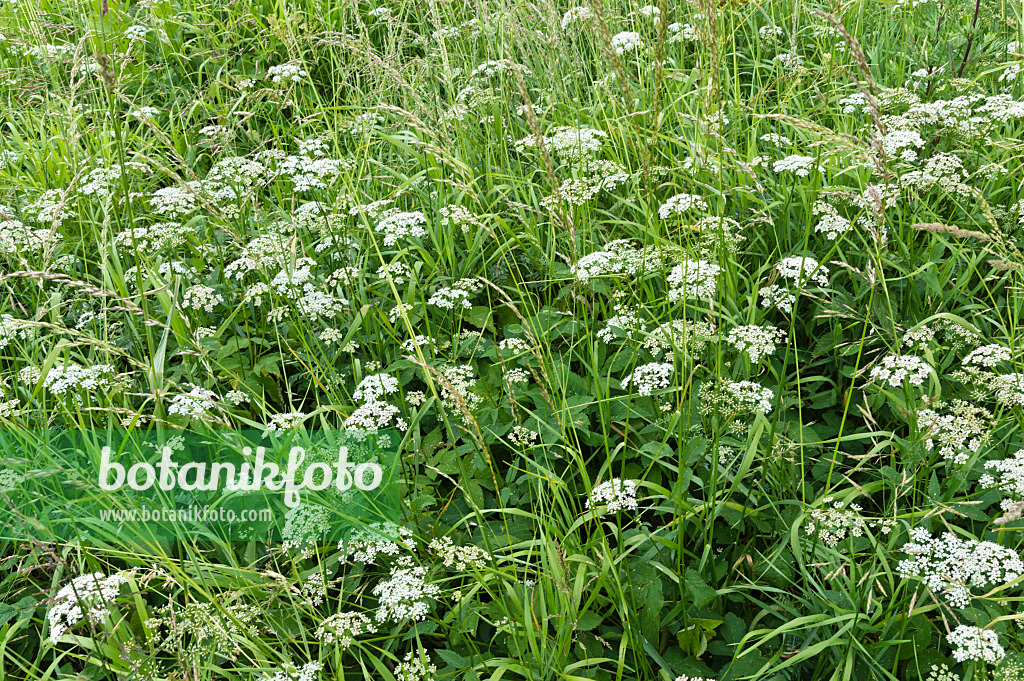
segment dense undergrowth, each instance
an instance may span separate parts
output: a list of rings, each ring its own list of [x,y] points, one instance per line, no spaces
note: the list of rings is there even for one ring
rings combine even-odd
[[[677,679],[1024,679],[1021,537],[1024,484],[1023,256],[1021,5],[1011,2],[759,2],[561,5],[505,2],[158,1],[0,1],[0,424],[5,429],[397,429],[404,522],[366,544],[190,543],[156,546],[38,540],[0,543],[0,664],[6,677],[33,679]],[[17,488],[13,467],[0,473],[0,493]]]

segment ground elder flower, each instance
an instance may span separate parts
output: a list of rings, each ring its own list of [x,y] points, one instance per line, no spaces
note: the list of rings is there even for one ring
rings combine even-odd
[[[669,198],[659,209],[659,216],[662,220],[666,220],[675,215],[683,215],[693,210],[700,211],[708,211],[708,205],[701,196],[693,194],[681,193]]]
[[[1024,406],[1024,373],[1011,373],[992,377],[989,382],[989,387],[994,390],[994,396],[997,401],[1008,406]]]
[[[345,612],[333,615],[322,622],[317,629],[315,633],[316,638],[325,644],[335,643],[343,649],[351,646],[359,635],[378,632],[376,626],[369,617],[361,613],[355,612]]]
[[[425,619],[432,601],[441,594],[438,586],[427,581],[426,570],[423,566],[413,566],[411,558],[403,557],[398,560],[391,570],[389,578],[378,583],[371,592],[379,598],[379,607],[376,614],[376,621],[381,622],[391,621],[398,622],[406,619],[417,620]]]
[[[224,298],[211,287],[203,285],[196,285],[191,287],[184,292],[181,305],[187,309],[204,310],[209,313],[212,313],[214,307],[224,302]]]
[[[947,636],[947,641],[954,648],[952,654],[956,662],[977,661],[995,663],[1005,657],[1005,649],[1000,645],[997,633],[992,630],[984,630],[976,626],[960,625]]]
[[[772,410],[775,394],[773,390],[751,381],[739,381],[726,384],[726,389],[739,404],[753,410],[766,414]]]
[[[486,566],[486,562],[490,559],[490,555],[484,550],[477,546],[456,546],[450,537],[440,537],[430,541],[429,548],[436,553],[446,567],[450,568],[454,567],[456,571],[464,571],[469,568],[482,569]]]
[[[921,409],[917,411],[917,422],[925,440],[925,450],[932,451],[938,445],[939,453],[947,460],[951,460],[958,465],[966,464],[970,458],[988,438],[993,424],[992,414],[984,409],[962,400],[953,400],[949,413],[941,414],[932,409]]]
[[[188,395],[177,395],[172,398],[172,403],[168,410],[169,414],[178,414],[189,418],[202,419],[207,417],[216,406],[214,401],[217,397],[215,393],[195,385]]]
[[[345,539],[339,542],[338,548],[341,553],[341,559],[346,561],[350,556],[353,562],[371,564],[375,563],[378,555],[395,556],[399,554],[402,549],[412,550],[411,541],[414,535],[410,529],[388,522],[369,524],[366,529],[355,530]]]
[[[397,681],[429,681],[435,678],[437,670],[436,665],[424,663],[421,657],[414,657],[412,650],[406,654],[404,661],[396,666],[394,674]]]
[[[828,269],[818,263],[815,258],[804,256],[791,256],[782,259],[775,267],[780,276],[800,286],[812,282],[821,287],[828,286]]]
[[[393,427],[404,432],[408,426],[406,421],[400,416],[401,410],[393,405],[380,401],[371,401],[365,403],[350,414],[344,422],[345,428],[370,431],[383,430]]]
[[[509,434],[509,440],[514,445],[522,447],[529,446],[536,443],[539,437],[538,433],[522,426],[516,425]]]
[[[621,56],[628,52],[633,52],[643,48],[644,46],[642,39],[639,33],[626,31],[619,33],[612,37],[611,42],[612,47],[617,55]]]
[[[27,340],[34,334],[34,330],[31,324],[7,314],[0,314],[0,349],[5,348],[13,340]]]
[[[398,379],[388,374],[375,374],[366,377],[361,381],[353,394],[353,399],[368,402],[378,401],[386,395],[397,393],[399,388],[399,383]]]
[[[114,366],[107,364],[98,364],[88,368],[75,364],[56,365],[51,368],[44,380],[44,386],[55,394],[64,394],[69,390],[82,390],[89,391],[111,387],[111,375],[115,373]]]
[[[670,287],[668,292],[670,300],[674,301],[686,298],[713,298],[716,292],[717,284],[717,278],[721,270],[721,266],[702,260],[693,261],[687,260],[675,267],[666,278]]]
[[[70,629],[83,619],[87,619],[93,624],[97,624],[110,614],[110,607],[119,593],[119,586],[127,582],[127,578],[120,572],[108,577],[99,572],[78,576],[58,591],[47,613],[51,641],[55,643]]]
[[[734,328],[727,337],[727,341],[740,352],[746,352],[749,356],[752,364],[757,364],[765,357],[774,353],[777,344],[785,339],[785,333],[774,327],[765,327],[754,325],[748,325]]]
[[[635,511],[638,507],[636,496],[637,486],[635,481],[615,478],[600,484],[594,488],[586,503],[586,508],[590,509],[605,504],[607,512],[613,513],[624,510]]]
[[[871,374],[871,379],[888,385],[893,388],[899,388],[903,386],[904,379],[914,386],[921,386],[932,370],[931,366],[922,359],[912,355],[899,356],[895,355],[888,355],[882,359],[881,365],[873,368]]]
[[[1009,349],[999,345],[991,344],[974,349],[963,360],[963,364],[975,364],[990,368],[994,367],[1001,362],[1011,360],[1011,354]]]
[[[650,396],[654,391],[667,388],[670,384],[670,377],[674,370],[674,365],[667,363],[651,363],[636,368],[631,375],[622,380],[622,389],[628,389],[632,385],[639,396]]]
[[[795,155],[791,155],[774,162],[772,168],[776,173],[791,172],[800,177],[807,177],[813,169],[825,174],[825,169],[821,166],[816,164],[814,157]],[[784,55],[780,55],[775,58],[778,59]]]
[[[903,577],[919,579],[934,593],[943,594],[950,605],[963,609],[969,607],[971,598],[970,587],[984,588],[1010,583],[1024,572],[1024,564],[1016,552],[989,541],[964,540],[949,531],[934,539],[926,528],[917,527],[910,531],[911,541],[903,546],[902,551],[912,556],[898,563],[897,569]]]
[[[426,222],[426,217],[422,212],[415,211],[411,212],[402,212],[391,215],[382,220],[376,227],[376,231],[385,235],[383,241],[385,246],[394,246],[401,239],[409,237],[422,238],[427,234],[423,226]]]
[[[310,74],[306,71],[293,63],[287,63],[281,65],[271,66],[268,70],[266,77],[271,79],[275,83],[279,83],[288,81],[293,82],[299,82]]]
[[[322,669],[322,663],[318,662],[309,662],[298,669],[292,665],[286,665],[281,670],[276,672],[272,675],[265,675],[264,681],[314,681],[318,672]]]
[[[604,140],[608,135],[605,131],[589,128],[578,128],[570,126],[561,126],[552,129],[549,135],[543,138],[545,146],[552,153],[566,160],[577,161],[594,156],[600,151]],[[516,141],[515,146],[519,152],[536,145],[536,137],[530,136]]]
[[[809,522],[805,524],[805,531],[809,534],[819,533],[819,537],[827,546],[835,547],[848,536],[853,537],[860,537],[865,535],[868,529],[876,528],[884,534],[889,534],[895,526],[895,521],[884,519],[876,522],[867,520],[860,515],[861,507],[856,504],[850,504],[848,508],[844,508],[841,501],[833,501],[831,497],[823,499],[823,508],[811,510]],[[831,506],[826,505],[831,502]]]

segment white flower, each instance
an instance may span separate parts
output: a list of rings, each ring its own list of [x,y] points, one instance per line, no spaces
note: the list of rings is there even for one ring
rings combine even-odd
[[[110,614],[110,607],[113,601],[118,595],[120,585],[127,582],[127,578],[119,572],[108,577],[97,572],[79,576],[60,589],[54,597],[53,604],[47,612],[51,641],[55,643],[71,628],[83,619],[88,619],[92,624],[97,624]]]
[[[775,267],[780,276],[793,282],[798,286],[802,286],[811,281],[822,287],[828,286],[828,269],[820,265],[816,259],[810,257],[790,256],[782,259]]]
[[[424,619],[429,611],[430,603],[439,596],[440,590],[438,586],[427,581],[425,568],[421,566],[413,566],[410,557],[406,556],[398,559],[392,568],[389,579],[380,581],[371,592],[379,598],[379,606],[375,617],[378,622],[394,621],[399,622],[405,619],[418,620]]]
[[[169,414],[179,414],[189,418],[202,419],[208,416],[208,412],[216,407],[214,400],[218,398],[215,393],[197,386],[194,386],[188,395],[177,395],[172,398],[172,403],[168,410]]]
[[[1009,349],[999,345],[993,344],[989,344],[975,349],[966,356],[963,361],[964,364],[976,364],[990,368],[1001,362],[1011,360],[1011,354]]]
[[[336,643],[343,649],[353,644],[356,637],[365,633],[376,633],[377,629],[368,616],[358,612],[342,612],[331,616],[324,620],[317,629],[315,633],[316,638],[326,644]]]
[[[674,365],[666,363],[650,363],[638,367],[627,377],[622,380],[622,389],[628,389],[630,385],[634,386],[638,395],[645,396],[651,395],[654,391],[666,388],[670,385],[670,377],[674,370]]]
[[[616,54],[621,56],[627,52],[632,52],[644,47],[640,34],[635,32],[624,31],[619,33],[612,37],[611,44]]]
[[[773,390],[751,381],[740,381],[726,383],[726,391],[741,404],[762,413],[772,412],[775,395]]]
[[[702,211],[708,211],[708,205],[701,196],[693,194],[681,193],[669,198],[659,209],[659,216],[663,221],[674,215],[682,215],[693,210]]]
[[[263,681],[314,681],[317,674],[322,668],[322,663],[318,662],[310,662],[299,668],[295,668],[294,665],[287,664],[280,670],[271,675],[264,675]]]
[[[822,166],[815,164],[815,157],[796,155],[791,155],[773,163],[773,169],[776,173],[791,172],[801,177],[806,177],[810,174],[811,170],[817,170],[824,175],[825,171]],[[784,55],[779,55],[777,59]]]
[[[1005,649],[1000,645],[997,633],[992,630],[984,630],[976,626],[960,625],[947,636],[948,643],[954,647],[953,656],[956,661],[963,662],[968,660],[995,663],[1002,659],[1005,655]]]
[[[912,355],[899,356],[895,355],[890,355],[883,358],[880,366],[873,368],[871,374],[872,379],[888,384],[891,388],[901,388],[905,379],[915,386],[921,386],[933,368],[920,358]]]
[[[717,286],[717,277],[721,270],[720,266],[703,260],[692,261],[687,259],[681,265],[675,266],[666,279],[670,286],[669,293],[669,299],[674,301],[685,298],[714,298]]]
[[[752,364],[758,364],[762,358],[771,354],[775,351],[777,343],[781,342],[785,339],[785,335],[781,330],[774,327],[765,327],[754,325],[735,327],[729,334],[726,340],[740,352],[746,352],[749,356]]]
[[[614,478],[601,484],[594,488],[586,503],[587,509],[605,504],[608,512],[612,513],[624,510],[632,511],[637,510],[638,506],[636,495],[637,486],[634,480],[622,480],[618,478]]]
[[[426,236],[426,231],[423,227],[426,223],[426,217],[421,211],[395,213],[385,218],[376,226],[376,231],[384,234],[384,245],[393,247],[399,239],[408,237],[421,238]]]
[[[268,70],[267,77],[272,79],[272,82],[277,83],[284,81],[299,82],[304,78],[308,76],[308,73],[295,64],[287,63],[281,65],[271,66]]]
[[[383,373],[366,376],[359,384],[356,390],[353,394],[353,399],[361,401],[371,402],[378,401],[386,395],[397,393],[399,388],[399,383],[398,379],[388,374]]]
[[[964,540],[949,531],[933,539],[927,529],[919,527],[910,531],[912,541],[903,546],[902,551],[913,556],[898,563],[897,570],[904,577],[921,579],[933,593],[943,594],[951,606],[958,608],[969,608],[972,596],[968,587],[986,588],[992,585],[1002,585],[1011,582],[1024,573],[1024,564],[1016,552],[989,541]]]

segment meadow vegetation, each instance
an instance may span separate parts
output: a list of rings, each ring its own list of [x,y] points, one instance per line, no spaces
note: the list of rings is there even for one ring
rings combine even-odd
[[[1011,0],[816,0],[633,2],[277,0],[0,0],[0,427],[6,430],[127,429],[390,430],[399,434],[402,522],[342,542],[184,541],[161,545],[56,540],[0,541],[0,668],[13,679],[316,681],[326,679],[579,680],[775,679],[930,681],[1024,678],[1024,433],[1024,254],[1022,6]],[[0,451],[0,504],[22,481]]]

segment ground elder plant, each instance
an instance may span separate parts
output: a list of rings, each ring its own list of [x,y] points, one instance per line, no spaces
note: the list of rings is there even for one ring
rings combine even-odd
[[[108,541],[59,535],[62,513],[32,518],[18,498],[33,481],[71,478],[58,459],[0,453],[0,661],[6,673],[24,679],[481,679],[942,681],[1021,678],[1024,503],[1023,194],[1020,186],[1024,100],[1020,3],[799,3],[469,2],[89,2],[3,1],[0,14],[0,432],[85,431],[176,435],[187,429],[251,430],[264,439],[348,430],[387,438],[396,455],[397,515],[323,539],[340,490],[288,510],[281,537],[199,535],[162,544],[129,542],[113,520],[93,525]]]

